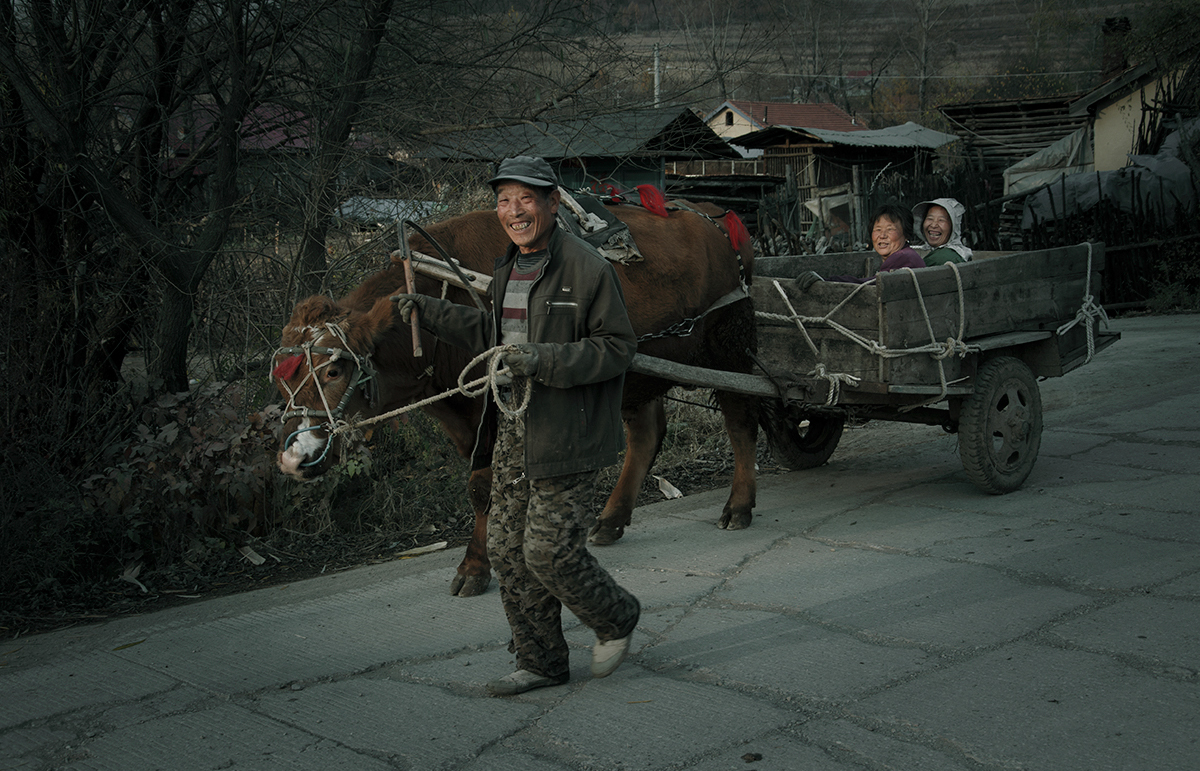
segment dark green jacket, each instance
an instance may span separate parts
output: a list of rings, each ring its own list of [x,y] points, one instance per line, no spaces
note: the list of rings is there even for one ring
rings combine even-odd
[[[529,407],[526,412],[526,474],[534,479],[595,470],[616,462],[625,442],[620,410],[624,377],[638,346],[626,309],[622,290],[614,267],[587,243],[557,227],[550,236],[548,263],[532,288],[529,299],[529,341],[537,347],[539,363]],[[518,250],[514,244],[496,263],[491,284],[492,314],[484,314],[474,307],[438,300],[423,302],[422,326],[448,343],[478,354],[496,346],[502,300]],[[489,398],[488,411],[497,409]]]
[[[923,260],[927,266],[936,266],[951,262],[963,264],[964,261],[957,251],[947,246],[942,246],[924,255]]]

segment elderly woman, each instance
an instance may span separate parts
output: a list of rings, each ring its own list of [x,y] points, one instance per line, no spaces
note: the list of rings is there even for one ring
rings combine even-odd
[[[923,268],[927,266],[917,252],[909,246],[913,234],[911,213],[896,204],[884,204],[874,211],[871,221],[871,240],[874,250],[884,260],[875,275],[860,277],[845,275],[830,277],[829,281],[848,283],[867,283],[873,281],[876,274],[905,268]],[[820,277],[811,272],[798,278],[797,281],[801,289],[806,289]]]
[[[965,207],[953,198],[940,198],[918,204],[912,208],[913,225],[923,236],[925,243],[917,249],[931,249],[923,258],[926,265],[931,266],[944,264],[949,262],[960,263],[970,260],[973,251],[962,242],[962,230],[961,225]]]

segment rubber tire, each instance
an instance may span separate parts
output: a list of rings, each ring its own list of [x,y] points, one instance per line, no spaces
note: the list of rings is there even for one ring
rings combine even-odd
[[[776,400],[765,408],[762,424],[772,454],[776,461],[791,470],[802,470],[815,468],[827,462],[839,443],[846,419],[843,415],[828,413],[814,413],[804,414],[797,410],[784,407],[782,403]],[[805,427],[800,426],[805,419],[810,424]]]
[[[965,399],[961,409],[958,428],[960,457],[968,477],[979,489],[992,494],[1004,494],[1019,489],[1032,471],[1039,452],[1043,425],[1042,404],[1036,378],[1024,362],[1014,357],[1002,356],[987,361],[980,367],[975,380],[974,393]]]

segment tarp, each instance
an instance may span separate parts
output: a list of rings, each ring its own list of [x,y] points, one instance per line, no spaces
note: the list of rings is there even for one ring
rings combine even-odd
[[[1066,176],[1094,171],[1094,161],[1090,127],[1085,126],[1005,169],[1003,173],[1004,181],[1004,195],[1012,195],[1030,191]]]
[[[1185,139],[1194,144],[1200,132],[1200,118],[1186,123],[1182,129],[1172,133],[1164,142],[1162,149],[1157,155],[1129,155],[1129,165],[1117,170],[1074,175],[1062,179],[1061,183],[1052,184],[1026,198],[1021,225],[1023,229],[1031,229],[1035,223],[1059,219],[1087,211],[1097,206],[1101,200],[1125,213],[1140,212],[1149,213],[1162,228],[1174,228],[1179,210],[1188,216],[1196,209],[1196,191],[1189,167],[1179,156],[1181,142]]]
[[[362,225],[392,224],[401,220],[410,220],[419,221],[437,213],[441,205],[434,201],[399,199],[373,198],[359,196],[349,198],[339,206],[337,217],[342,220]]]

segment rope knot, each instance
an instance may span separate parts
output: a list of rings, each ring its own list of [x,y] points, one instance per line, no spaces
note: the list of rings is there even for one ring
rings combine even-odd
[[[813,370],[807,373],[808,377],[827,381],[830,384],[825,406],[832,406],[837,404],[840,393],[840,388],[842,384],[852,387],[857,385],[861,378],[845,373],[829,373],[824,364],[818,363]]]

